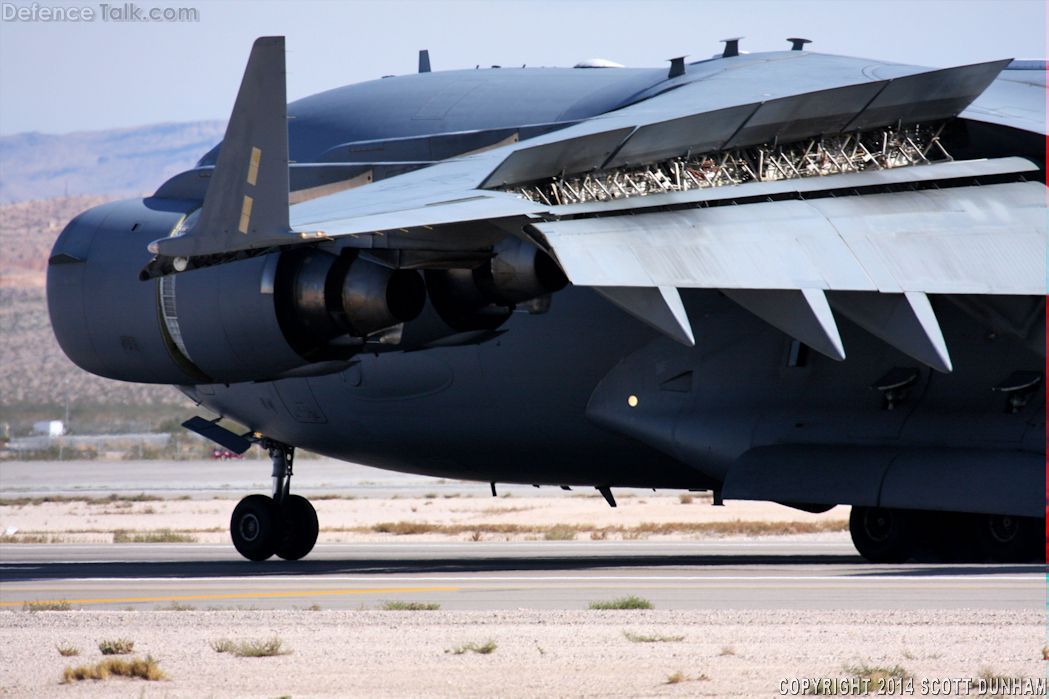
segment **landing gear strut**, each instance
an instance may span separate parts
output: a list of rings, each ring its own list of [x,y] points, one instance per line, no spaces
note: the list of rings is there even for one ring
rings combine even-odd
[[[264,438],[260,443],[268,452],[272,461],[273,496],[269,497],[258,494],[249,495],[240,501],[232,514],[230,526],[231,537],[236,550],[249,560],[262,561],[275,555],[286,560],[298,560],[308,554],[316,543],[319,529],[316,511],[306,498],[290,493],[290,481],[293,473],[294,447]]]

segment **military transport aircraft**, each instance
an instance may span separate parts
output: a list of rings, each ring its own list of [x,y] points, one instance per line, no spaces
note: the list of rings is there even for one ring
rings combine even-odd
[[[849,503],[854,545],[871,562],[902,561],[914,555],[1016,561],[1039,557],[1044,527],[1046,242],[1045,63],[1007,60],[937,69],[814,53],[797,37],[789,50],[746,54],[734,38],[712,59],[637,70],[598,60],[567,68],[507,68],[431,71],[429,54],[420,52],[419,73],[342,87],[286,104],[284,37],[263,37],[254,44],[224,139],[193,168],[168,180],[150,197],[101,205],[77,216],[59,236],[48,264],[48,300],[54,331],[67,356],[89,372],[119,380],[174,385],[204,408],[250,429],[243,435],[198,416],[185,425],[237,453],[257,443],[273,457],[273,493],[244,497],[230,520],[233,544],[247,559],[303,558],[317,541],[318,519],[309,501],[289,491],[295,447],[397,471],[497,483],[596,487],[614,507],[614,487],[710,490],[717,505],[728,499],[770,500],[814,512]]]

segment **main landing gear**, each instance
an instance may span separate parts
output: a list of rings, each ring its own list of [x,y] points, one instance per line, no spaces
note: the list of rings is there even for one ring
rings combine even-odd
[[[1044,562],[1045,518],[967,513],[937,512],[853,506],[850,517],[850,531],[854,545],[863,557],[874,563],[900,563],[910,559],[955,562]]]
[[[269,453],[273,466],[273,497],[257,494],[247,496],[238,503],[231,516],[230,529],[233,545],[245,558],[255,561],[263,561],[274,555],[286,560],[298,560],[307,555],[315,545],[319,529],[316,511],[306,498],[290,493],[290,482],[293,471],[294,447],[263,438],[260,443]]]

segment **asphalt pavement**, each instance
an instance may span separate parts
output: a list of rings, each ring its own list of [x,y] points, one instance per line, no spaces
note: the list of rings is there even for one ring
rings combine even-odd
[[[1044,565],[936,564],[873,565],[863,561],[849,545],[833,542],[726,540],[714,542],[508,542],[352,544],[320,544],[306,560],[253,563],[241,559],[229,545],[185,544],[75,544],[7,545],[0,547],[0,608],[19,608],[31,601],[63,601],[84,609],[231,608],[374,608],[389,600],[432,602],[450,610],[533,609],[584,609],[592,602],[637,594],[661,609],[1043,609],[1047,597]]]

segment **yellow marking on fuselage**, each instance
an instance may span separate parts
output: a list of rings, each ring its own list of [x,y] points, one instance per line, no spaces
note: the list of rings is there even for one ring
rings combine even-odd
[[[248,232],[253,203],[253,197],[246,195],[244,195],[240,220],[238,228],[239,232],[246,235]]]
[[[283,598],[380,594],[439,592],[458,592],[460,587],[437,586],[431,587],[363,588],[320,590],[228,593],[150,596],[138,597],[98,598],[52,600],[34,600],[0,601],[0,607],[26,606],[62,603],[85,605],[92,604],[120,604],[152,602],[204,601],[211,600]]]
[[[247,183],[252,186],[256,185],[261,156],[261,150],[257,147],[252,147],[247,178]]]

